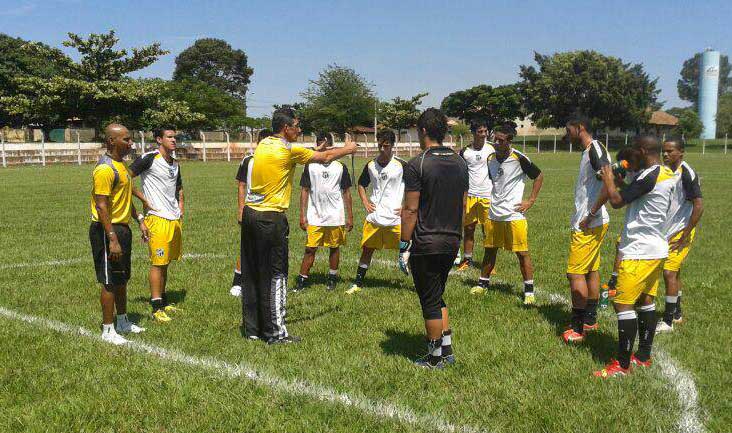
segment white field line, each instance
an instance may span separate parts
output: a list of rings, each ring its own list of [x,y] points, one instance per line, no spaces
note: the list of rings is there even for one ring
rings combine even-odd
[[[131,341],[121,347],[143,354],[153,356],[167,361],[214,372],[224,377],[235,379],[242,378],[277,392],[306,397],[327,403],[336,404],[359,410],[376,418],[387,419],[413,425],[418,428],[437,431],[470,433],[485,432],[486,430],[470,426],[452,424],[436,416],[429,414],[419,414],[408,408],[384,401],[372,400],[362,397],[340,392],[327,387],[302,380],[288,380],[251,368],[244,364],[232,364],[210,357],[198,357],[179,351],[156,346],[137,341]],[[0,317],[27,323],[40,328],[48,329],[65,334],[80,336],[91,340],[102,341],[99,334],[83,328],[52,320],[21,313],[0,307]]]
[[[681,417],[678,423],[679,433],[704,433],[706,430],[701,420],[698,399],[698,392],[692,375],[683,368],[669,355],[661,349],[655,347],[655,355],[656,363],[660,366],[662,374],[675,390],[682,410]],[[78,259],[57,260],[44,262],[0,265],[0,270],[36,266],[62,266],[82,262],[87,259],[76,258]],[[570,301],[566,296],[552,292],[546,295],[537,286],[537,295],[541,297],[545,296],[550,303],[570,305]],[[183,258],[192,260],[201,259],[218,259],[229,258],[233,255],[210,253],[193,253],[184,254]],[[394,260],[378,259],[372,259],[372,264],[381,265],[387,267],[392,267],[398,273],[396,255],[394,251]],[[290,258],[295,259],[300,258],[296,252],[290,252]],[[492,282],[507,283],[496,277],[492,277]],[[449,273],[454,274],[454,270]]]
[[[89,257],[81,258],[62,259],[36,262],[27,262],[3,264],[0,265],[0,270],[15,269],[35,267],[58,266],[65,266],[88,262],[88,263],[92,264],[92,259],[90,255]],[[206,259],[221,259],[230,257],[232,255],[211,253],[192,253],[190,254],[183,254],[183,259],[193,260]],[[139,255],[133,254],[133,259],[140,259],[147,258],[147,255]]]

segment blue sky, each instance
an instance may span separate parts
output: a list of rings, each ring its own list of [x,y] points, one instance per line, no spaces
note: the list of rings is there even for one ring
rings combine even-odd
[[[518,81],[519,64],[533,64],[533,51],[544,53],[590,48],[635,63],[642,63],[651,76],[658,78],[666,108],[684,104],[678,97],[676,85],[683,60],[708,46],[732,55],[732,1],[525,1],[521,2],[439,1],[224,1],[168,1],[0,0],[0,32],[60,47],[68,32],[85,34],[116,29],[122,47],[135,47],[157,41],[171,53],[137,75],[171,78],[176,55],[201,37],[219,37],[247,53],[253,72],[249,101],[249,115],[270,114],[271,104],[299,101],[299,95],[328,63],[352,67],[373,84],[379,98],[408,97],[420,92],[430,92],[423,106],[437,106],[448,93],[482,83],[497,85]]]

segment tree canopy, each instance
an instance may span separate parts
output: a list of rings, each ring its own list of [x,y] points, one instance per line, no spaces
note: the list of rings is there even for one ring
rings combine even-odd
[[[189,79],[199,80],[225,92],[235,98],[244,101],[253,70],[248,64],[248,58],[244,51],[238,49],[234,49],[225,40],[210,38],[198,39],[193,45],[182,52],[175,59],[176,67],[172,78],[177,81]]]
[[[693,57],[684,61],[680,75],[681,77],[677,83],[678,94],[681,99],[692,102],[697,108],[699,92],[699,75],[702,53],[696,53]],[[732,78],[730,75],[732,71],[728,56],[721,54],[720,59],[719,89],[718,90],[719,96],[732,93]]]
[[[551,56],[535,53],[535,60],[538,67],[522,65],[519,70],[522,81],[520,86],[527,112],[532,114],[534,121],[541,127],[562,127],[571,116],[578,113],[588,117],[596,127],[621,128],[640,127],[648,121],[651,110],[659,108],[658,100],[657,78],[651,79],[640,64],[625,63],[619,58],[603,55],[594,51],[574,51],[555,54]]]
[[[728,93],[720,97],[718,105],[717,119],[717,136],[723,137],[726,134],[732,137],[732,93]]]
[[[483,84],[464,90],[453,92],[443,99],[441,106],[446,115],[459,118],[469,123],[478,120],[485,120],[491,125],[524,117],[522,109],[522,98],[517,85],[505,85],[494,87]]]
[[[678,125],[674,129],[674,133],[684,137],[687,139],[699,137],[703,129],[703,125],[696,111],[692,107],[680,108],[676,107],[665,111],[679,119]]]
[[[420,113],[419,107],[422,103],[422,99],[428,95],[428,93],[420,93],[408,99],[396,97],[390,101],[379,102],[378,107],[378,116],[380,124],[385,127],[399,130],[409,128],[415,125]]]

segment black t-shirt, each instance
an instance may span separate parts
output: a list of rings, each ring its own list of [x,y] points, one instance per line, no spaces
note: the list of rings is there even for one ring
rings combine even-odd
[[[462,233],[463,196],[467,192],[469,184],[468,168],[464,160],[456,153],[448,147],[441,146],[428,149],[407,163],[404,174],[405,191],[419,191],[420,195],[417,222],[412,238],[413,243],[411,251],[413,255],[444,254],[457,254]]]

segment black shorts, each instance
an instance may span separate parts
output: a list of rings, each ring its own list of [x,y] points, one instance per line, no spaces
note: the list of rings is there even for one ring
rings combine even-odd
[[[113,229],[116,234],[122,250],[122,255],[117,262],[109,260],[109,241],[102,224],[98,222],[92,222],[89,229],[89,236],[97,279],[99,283],[107,285],[125,285],[130,278],[131,274],[131,263],[132,235],[129,226],[125,224],[113,224]]]
[[[433,320],[442,318],[441,311],[446,305],[443,299],[443,295],[449,273],[452,267],[456,253],[452,254],[437,254],[410,256],[409,263],[410,270],[420,302],[422,308],[423,316],[426,320]]]

